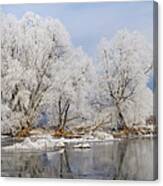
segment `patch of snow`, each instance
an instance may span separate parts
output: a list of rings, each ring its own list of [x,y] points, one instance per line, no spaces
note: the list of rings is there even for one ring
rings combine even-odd
[[[100,131],[96,131],[94,134],[95,137],[100,140],[113,140],[114,138],[111,134],[104,132]]]
[[[146,134],[141,137],[147,138],[145,137],[149,138],[147,137],[153,138],[154,136],[151,132],[150,134]]]
[[[13,149],[18,150],[45,150],[52,149],[56,147],[64,147],[64,143],[62,142],[60,142],[54,139],[49,135],[47,135],[46,138],[38,139],[35,141],[34,141],[30,138],[29,137],[25,138],[23,142],[19,143],[17,143],[11,146],[7,146],[2,149],[6,150],[15,150]]]
[[[30,135],[43,135],[45,133],[44,130],[40,129],[34,129],[30,131]]]
[[[61,147],[61,148],[65,147],[65,143],[61,141],[57,143],[56,143],[55,147]]]

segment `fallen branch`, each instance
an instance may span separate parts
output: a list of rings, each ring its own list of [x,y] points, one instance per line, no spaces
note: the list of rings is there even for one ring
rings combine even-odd
[[[109,123],[110,123],[111,119],[111,115],[110,114],[107,118],[109,117],[109,120],[105,121],[103,118],[103,120],[99,122],[99,120],[97,123],[96,121],[94,125],[90,124],[91,125],[84,127],[83,125],[81,128],[81,126],[77,128],[78,127],[74,128],[74,132],[75,131],[81,134],[83,133],[84,134],[85,133],[94,132],[101,127]]]

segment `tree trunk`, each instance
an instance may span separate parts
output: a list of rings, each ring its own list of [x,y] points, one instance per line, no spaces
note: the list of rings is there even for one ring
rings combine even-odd
[[[62,131],[63,131],[67,122],[68,112],[68,111],[70,107],[70,104],[68,99],[64,104],[63,106],[62,102],[62,98],[60,97],[58,104],[59,115],[58,120],[58,129]]]
[[[117,103],[116,105],[118,114],[117,127],[118,130],[124,130],[122,129],[127,128],[126,123],[124,117],[120,108],[120,105]]]
[[[62,128],[63,130],[67,122],[67,118],[69,107],[70,109],[70,105],[69,102],[65,110],[63,123]]]
[[[61,102],[61,98],[60,96],[58,103],[59,115],[58,123],[58,127],[59,129],[62,125],[62,107]]]

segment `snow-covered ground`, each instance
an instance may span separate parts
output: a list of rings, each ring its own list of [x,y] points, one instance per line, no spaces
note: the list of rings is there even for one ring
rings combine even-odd
[[[80,138],[74,138],[70,139],[66,138],[55,138],[48,133],[40,132],[39,130],[35,130],[31,132],[31,136],[26,138],[21,142],[19,142],[9,146],[6,146],[2,147],[2,150],[9,151],[34,151],[48,151],[56,149],[62,149],[68,144],[72,144],[73,148],[78,149],[87,149],[91,148],[91,145],[90,144],[94,142],[104,142],[119,141],[123,139],[124,138],[114,138],[112,134],[104,132],[105,131],[97,131],[92,134],[86,134],[84,135]],[[152,137],[155,135],[151,134],[145,134],[147,135],[131,136],[128,138],[145,137]]]
[[[25,138],[23,142],[12,144],[14,145],[2,147],[3,150],[12,151],[22,151],[37,151],[52,150],[56,148],[64,148],[66,145],[67,144],[71,143],[74,144],[74,148],[90,148],[90,147],[89,143],[94,142],[106,141],[110,141],[115,140],[112,135],[109,134],[107,135],[100,132],[101,133],[97,133],[95,137],[91,136],[88,135],[81,138],[75,138],[71,139],[63,138],[54,138],[50,135],[48,134],[40,136],[33,136]]]

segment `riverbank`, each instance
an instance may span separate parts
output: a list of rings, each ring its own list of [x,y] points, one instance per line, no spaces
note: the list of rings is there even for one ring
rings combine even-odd
[[[83,135],[79,138],[80,137],[74,138],[68,138],[62,137],[58,138],[53,136],[49,131],[46,131],[42,129],[35,129],[31,130],[30,135],[29,137],[21,138],[15,138],[15,143],[11,144],[13,145],[2,146],[2,150],[7,151],[31,151],[29,152],[38,151],[52,151],[56,149],[61,149],[66,147],[66,145],[70,144],[74,145],[74,148],[87,149],[91,148],[91,143],[100,142],[106,143],[104,142],[120,141],[125,139],[146,138],[152,138],[156,136],[156,134],[152,132],[150,133],[140,132],[141,131],[139,130],[135,130],[139,132],[134,133],[129,133],[129,131],[115,131],[111,132],[97,131],[93,133]],[[133,129],[130,131],[135,131]]]

